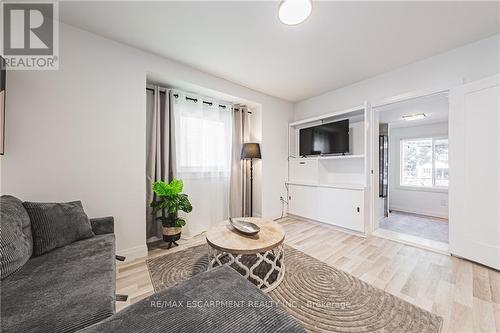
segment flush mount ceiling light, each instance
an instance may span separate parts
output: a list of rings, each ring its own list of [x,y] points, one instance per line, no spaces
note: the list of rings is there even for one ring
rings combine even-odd
[[[280,2],[279,11],[279,18],[281,22],[287,25],[296,25],[303,22],[308,18],[311,13],[312,9],[312,0],[284,0]]]
[[[402,116],[402,117],[404,120],[409,121],[415,120],[422,119],[426,117],[425,113],[418,113],[414,114],[406,115]]]

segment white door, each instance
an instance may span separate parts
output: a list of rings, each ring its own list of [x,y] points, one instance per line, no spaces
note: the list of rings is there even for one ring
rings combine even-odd
[[[500,74],[461,86],[450,91],[449,137],[449,154],[450,176],[449,182],[450,236],[450,253],[500,270],[500,116]]]

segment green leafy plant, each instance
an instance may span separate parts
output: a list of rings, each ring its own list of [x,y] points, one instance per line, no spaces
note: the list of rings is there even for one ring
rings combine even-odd
[[[178,217],[178,212],[181,211],[188,213],[192,211],[192,207],[187,194],[182,193],[183,188],[183,184],[182,180],[174,179],[169,183],[162,181],[157,181],[152,184],[152,189],[156,196],[155,200],[150,204],[153,209],[153,215],[156,220],[161,220],[164,227],[183,227],[187,222],[183,219]],[[157,216],[159,211],[161,212],[161,216]]]

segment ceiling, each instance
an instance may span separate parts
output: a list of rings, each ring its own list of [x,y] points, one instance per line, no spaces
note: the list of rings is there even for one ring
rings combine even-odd
[[[431,95],[387,105],[382,107],[376,108],[377,111],[381,111],[379,119],[380,123],[388,123],[392,128],[401,127],[410,127],[448,121],[449,105],[448,98],[448,94],[445,93],[441,94]],[[418,114],[419,113],[423,113],[427,116],[422,119],[409,121],[402,119],[404,115]]]
[[[205,72],[267,94],[295,102],[338,88],[492,35],[500,33],[500,2],[495,2],[326,2],[314,1],[312,14],[305,22],[296,26],[288,26],[279,22],[277,15],[279,1],[170,2],[92,1],[88,2],[68,1],[59,3],[61,21],[112,39],[180,62]]]

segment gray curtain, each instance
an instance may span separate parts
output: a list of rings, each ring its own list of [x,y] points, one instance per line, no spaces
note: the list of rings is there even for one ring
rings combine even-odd
[[[154,198],[154,194],[151,188],[154,181],[162,180],[167,181],[172,178],[171,157],[171,133],[170,129],[171,125],[170,119],[171,107],[171,92],[165,89],[155,86],[152,91],[146,89],[147,95],[146,105],[147,127],[146,132],[147,136],[146,145],[146,192],[147,196],[146,205],[146,220],[147,240],[155,237],[162,238],[161,223],[153,221],[149,204]]]
[[[242,144],[249,141],[250,137],[250,114],[246,106],[234,106],[233,111],[232,153],[231,168],[230,191],[230,217],[246,216],[250,216],[250,168],[248,162],[241,159],[241,154]]]

